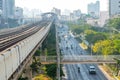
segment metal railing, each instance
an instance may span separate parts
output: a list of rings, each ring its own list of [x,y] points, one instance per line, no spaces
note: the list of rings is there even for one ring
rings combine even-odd
[[[114,58],[119,59],[120,59],[120,55],[111,55],[107,56],[99,55],[91,55],[93,56],[89,55],[78,55],[80,56],[76,55],[75,56],[71,55],[73,56],[66,55],[64,56],[60,56],[60,64],[64,64],[77,63],[116,63],[116,60],[115,62]],[[57,56],[40,56],[41,63],[45,64],[56,63],[57,63]]]

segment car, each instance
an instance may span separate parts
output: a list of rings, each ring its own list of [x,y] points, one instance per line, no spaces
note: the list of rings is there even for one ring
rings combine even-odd
[[[96,71],[95,66],[89,66],[89,74],[96,74]]]

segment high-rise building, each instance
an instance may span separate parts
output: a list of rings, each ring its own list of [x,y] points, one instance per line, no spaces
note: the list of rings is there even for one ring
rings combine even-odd
[[[15,0],[7,0],[7,11],[8,9],[7,13],[9,18],[13,18],[14,17],[15,9]]]
[[[3,0],[0,0],[0,8],[2,11],[3,5]]]
[[[112,17],[112,16],[120,14],[120,0],[109,0],[109,16]]]
[[[15,0],[0,0],[0,9],[2,12],[2,17],[6,19],[7,18],[13,18],[14,17],[15,5]]]
[[[4,8],[5,10],[4,6],[5,0],[0,0],[0,10],[2,13],[6,11],[3,11]],[[2,15],[1,13],[0,15]]]
[[[7,17],[7,6],[6,2],[8,1],[4,0],[0,0],[0,9],[2,13],[1,15],[5,20]]]
[[[97,3],[92,3],[88,4],[88,13],[91,17],[95,18],[99,18],[100,14],[100,2],[98,1],[95,2]]]

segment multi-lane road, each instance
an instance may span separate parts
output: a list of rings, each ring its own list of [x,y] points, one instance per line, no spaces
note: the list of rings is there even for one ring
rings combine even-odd
[[[104,75],[100,70],[97,65],[98,64],[65,64],[63,65],[66,71],[66,74],[67,78],[65,79],[70,80],[110,80],[108,79],[104,76]],[[74,36],[71,35],[68,30],[69,30],[68,27],[69,26],[63,25],[62,27],[58,27],[57,32],[58,32],[58,36],[60,40],[59,39],[59,44],[60,50],[62,55],[65,56],[72,55],[70,56],[83,55],[88,54],[87,52],[82,49],[79,45],[79,44],[74,37]],[[89,67],[90,65],[94,65],[96,69],[96,74],[89,74]],[[80,67],[80,72],[78,71],[78,67]]]

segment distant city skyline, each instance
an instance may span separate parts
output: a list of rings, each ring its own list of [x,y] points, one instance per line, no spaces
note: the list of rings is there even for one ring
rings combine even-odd
[[[47,12],[52,10],[53,7],[57,8],[62,10],[63,13],[65,9],[66,11],[66,9],[71,11],[75,10],[80,9],[82,13],[87,13],[87,6],[88,4],[93,2],[94,4],[96,1],[100,1],[100,10],[103,11],[107,11],[107,7],[108,3],[107,5],[107,0],[15,0],[16,2],[16,6],[18,6],[24,8],[25,7],[31,9],[39,9],[43,12]]]

